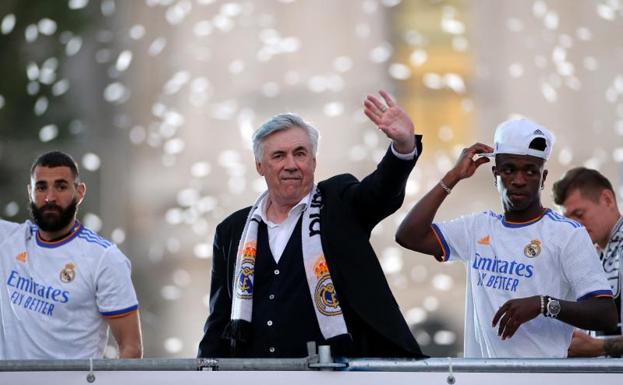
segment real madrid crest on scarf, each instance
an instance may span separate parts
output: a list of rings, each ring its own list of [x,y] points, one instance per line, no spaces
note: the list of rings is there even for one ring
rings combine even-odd
[[[302,214],[301,238],[303,261],[308,285],[320,329],[325,339],[348,333],[329,268],[324,256],[321,239],[320,210],[322,206],[322,198],[319,190],[315,187],[310,193],[310,204]],[[237,254],[233,296],[231,316],[232,324],[237,324],[240,320],[251,322],[252,314],[254,275],[258,227],[261,220],[260,209],[260,203],[269,196],[266,192],[260,196],[251,209],[241,236]]]
[[[337,296],[324,256],[320,255],[314,265],[314,273],[317,279],[317,281],[314,296],[314,300],[317,310],[324,315],[329,316],[341,315],[342,313],[337,297]]]
[[[532,240],[524,249],[524,255],[529,258],[534,258],[540,255],[541,251],[541,242],[538,240]]]
[[[238,278],[238,290],[236,291],[236,295],[244,299],[248,299],[252,298],[253,291],[254,269],[256,250],[256,242],[250,241],[245,244],[243,250],[240,272]]]
[[[322,232],[320,220],[320,210],[323,205],[321,192],[317,188],[313,189],[309,206],[303,214],[302,225],[302,239],[304,266],[318,322],[323,335],[327,339],[343,334],[348,333],[339,303],[338,296],[332,280],[329,268],[324,256],[321,237]]]
[[[64,268],[60,273],[60,280],[65,283],[68,283],[74,280],[76,275],[75,268],[75,264],[71,262],[65,264]]]

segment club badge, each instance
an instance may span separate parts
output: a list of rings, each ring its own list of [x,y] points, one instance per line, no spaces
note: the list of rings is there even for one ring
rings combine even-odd
[[[330,275],[328,267],[324,258],[324,256],[320,256],[314,265],[314,274],[318,280],[316,285],[314,299],[317,308],[320,313],[327,316],[336,316],[342,314],[341,308],[338,301],[337,294]]]
[[[238,277],[237,297],[244,299],[251,299],[253,294],[254,269],[256,253],[256,242],[249,242],[244,246],[241,264],[240,273]]]
[[[532,240],[524,249],[524,255],[529,258],[534,258],[540,255],[541,251],[541,242],[538,240]]]
[[[65,283],[69,283],[74,280],[76,276],[75,267],[76,267],[74,263],[71,262],[66,264],[65,265],[64,269],[60,272],[60,280]]]

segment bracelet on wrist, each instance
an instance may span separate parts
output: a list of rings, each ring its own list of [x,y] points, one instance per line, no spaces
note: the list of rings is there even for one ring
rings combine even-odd
[[[443,181],[444,180],[440,180],[439,182],[439,186],[449,195],[451,193],[452,189],[446,185]]]

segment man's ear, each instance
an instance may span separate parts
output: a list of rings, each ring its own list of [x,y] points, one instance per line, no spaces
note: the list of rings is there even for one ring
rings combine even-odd
[[[81,204],[86,194],[86,184],[84,183],[79,183],[77,188],[78,198],[78,204]]]
[[[546,180],[546,178],[548,174],[548,170],[546,168],[543,172],[541,183],[541,188],[544,188],[544,184]]]
[[[256,168],[256,170],[260,176],[264,176],[264,175],[261,164],[261,163],[257,161],[255,162]]]
[[[608,207],[614,207],[616,204],[616,200],[614,195],[612,191],[608,189],[603,189],[600,194],[599,198],[600,202],[602,202]]]
[[[32,195],[32,188],[30,183],[28,184],[27,185],[27,189],[29,202],[31,203],[33,202]]]

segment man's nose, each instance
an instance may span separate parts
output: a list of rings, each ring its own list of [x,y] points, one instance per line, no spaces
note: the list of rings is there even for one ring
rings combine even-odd
[[[516,172],[512,180],[512,184],[517,185],[525,185],[526,183],[526,179],[523,173],[521,172]]]
[[[295,161],[294,156],[290,154],[286,156],[285,164],[285,168],[290,170],[297,169],[297,165]]]
[[[44,201],[47,203],[52,203],[56,201],[56,195],[53,189],[48,189],[50,190],[46,191],[44,198]]]

